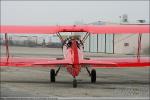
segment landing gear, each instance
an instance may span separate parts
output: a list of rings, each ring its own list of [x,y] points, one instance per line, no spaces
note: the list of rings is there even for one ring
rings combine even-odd
[[[88,73],[91,78],[91,83],[96,83],[96,70],[94,69],[93,68],[90,73],[90,71],[87,66],[86,69]]]
[[[91,83],[96,83],[96,70],[94,69],[92,69],[91,74]]]
[[[52,69],[50,71],[50,78],[51,82],[55,82],[55,71],[56,70]]]
[[[56,71],[56,73],[54,69],[51,69],[50,72],[50,78],[51,82],[55,82],[55,78],[58,74],[60,70],[60,68],[63,66],[59,65],[57,66],[59,67]]]
[[[73,88],[76,88],[77,86],[77,81],[74,77],[73,82]]]

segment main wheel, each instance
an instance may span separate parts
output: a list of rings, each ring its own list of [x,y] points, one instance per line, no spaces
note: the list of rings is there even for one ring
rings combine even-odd
[[[91,74],[91,83],[95,83],[96,81],[96,70],[94,69],[92,69]]]
[[[51,69],[50,74],[50,78],[51,82],[55,82],[55,70],[53,69]]]
[[[75,79],[73,79],[73,88],[76,88],[77,86],[77,80]]]

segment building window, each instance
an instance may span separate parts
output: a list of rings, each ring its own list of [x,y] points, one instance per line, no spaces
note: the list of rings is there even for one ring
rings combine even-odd
[[[129,43],[124,43],[124,46],[127,46],[125,47],[129,46]]]

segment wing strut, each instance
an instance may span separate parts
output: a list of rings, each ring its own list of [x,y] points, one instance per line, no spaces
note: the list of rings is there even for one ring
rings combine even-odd
[[[6,32],[5,34],[5,40],[6,52],[7,62],[9,58],[9,49],[8,40],[8,36]]]
[[[58,31],[57,35],[61,41],[62,43],[64,41],[62,37]]]
[[[141,41],[142,35],[141,32],[138,36],[138,49],[137,54],[137,58],[140,59],[141,47]]]
[[[83,38],[82,41],[83,44],[88,37],[90,33],[87,32]]]

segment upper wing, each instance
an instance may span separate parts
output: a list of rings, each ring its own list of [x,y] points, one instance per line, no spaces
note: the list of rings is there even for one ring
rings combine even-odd
[[[11,58],[4,57],[0,57],[0,66],[9,66],[24,67],[30,66],[43,65],[68,65],[69,64],[69,60],[58,60],[54,59],[42,58],[31,58],[17,57],[9,57]]]
[[[87,32],[97,34],[105,33],[108,34],[110,33],[113,34],[111,33],[116,34],[123,34],[128,33],[132,34],[139,33],[150,33],[150,25],[100,25],[98,26],[89,26],[87,30]]]
[[[11,33],[28,34],[53,34],[59,32],[87,32],[97,34],[105,34],[103,33],[107,34],[111,33],[115,34],[124,33],[129,33],[133,34],[138,33],[150,33],[150,29],[149,31],[150,25],[83,25],[78,26],[74,25],[75,26],[0,26],[1,30],[1,33]]]
[[[80,63],[84,65],[86,64],[91,65],[93,66],[91,67],[98,67],[96,68],[107,67],[144,67],[149,66],[150,68],[150,58],[148,57],[139,57],[141,58],[133,57],[123,57],[111,58],[113,57],[109,58],[105,58],[106,57],[102,58],[96,59],[85,60],[81,60]]]

